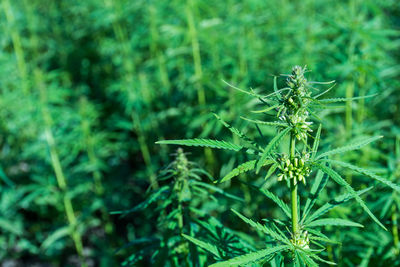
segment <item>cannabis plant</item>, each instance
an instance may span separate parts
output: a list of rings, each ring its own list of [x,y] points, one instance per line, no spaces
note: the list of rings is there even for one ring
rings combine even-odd
[[[366,169],[360,168],[348,162],[331,159],[331,156],[349,151],[355,150],[381,138],[381,136],[367,138],[345,146],[319,153],[318,149],[321,137],[322,123],[318,113],[323,109],[330,108],[329,104],[365,98],[364,97],[320,99],[325,94],[331,90],[332,86],[321,92],[314,86],[326,84],[330,86],[333,82],[318,82],[308,81],[305,75],[307,71],[306,67],[295,66],[290,74],[283,75],[286,79],[286,85],[282,88],[278,88],[277,76],[274,80],[274,91],[268,95],[263,95],[253,90],[248,91],[237,89],[257,99],[263,107],[253,112],[265,115],[264,118],[251,119],[246,117],[241,118],[259,126],[263,125],[277,128],[277,134],[269,141],[267,145],[263,147],[264,136],[260,130],[261,140],[251,139],[238,129],[230,125],[217,115],[218,120],[243,142],[238,144],[223,140],[202,139],[168,140],[159,141],[158,144],[169,144],[207,147],[230,150],[251,155],[254,159],[240,164],[219,181],[225,182],[245,172],[254,171],[256,175],[263,175],[265,179],[271,179],[275,176],[277,181],[287,186],[287,193],[290,197],[290,206],[282,199],[276,196],[273,192],[260,188],[268,198],[272,199],[282,210],[286,216],[286,220],[277,220],[273,218],[267,218],[263,224],[248,218],[236,211],[233,212],[242,220],[265,235],[268,242],[260,249],[228,260],[215,263],[211,266],[228,266],[245,265],[251,263],[264,263],[270,261],[274,258],[280,262],[287,262],[292,261],[295,266],[318,266],[317,262],[333,263],[319,256],[327,248],[323,243],[336,243],[319,230],[324,226],[351,227],[364,227],[359,223],[341,218],[327,218],[323,217],[329,210],[351,199],[355,199],[367,214],[382,228],[387,229],[369,209],[360,195],[370,190],[372,186],[357,192],[332,166],[343,167],[367,176],[400,192],[400,187],[388,180]],[[330,179],[345,189],[347,193],[334,197],[314,212],[313,208],[321,192],[326,186]],[[277,147],[285,138],[289,139],[288,147],[281,151]],[[305,206],[301,206],[299,200],[304,194],[306,198]],[[318,128],[314,127],[315,122],[319,122]],[[307,187],[307,183],[312,183],[311,188]],[[268,120],[273,116],[275,120]]]
[[[130,210],[112,213],[126,216],[131,213],[137,213],[141,211],[145,211],[149,220],[157,220],[157,230],[150,229],[151,233],[148,237],[140,235],[126,245],[123,249],[134,248],[132,255],[125,261],[123,265],[133,265],[138,262],[146,261],[155,266],[199,266],[200,261],[205,261],[199,255],[196,247],[188,241],[195,232],[206,232],[210,235],[217,233],[221,235],[222,224],[210,216],[209,212],[214,210],[217,203],[216,194],[238,201],[243,201],[235,196],[227,193],[211,184],[204,182],[202,177],[213,178],[196,164],[188,160],[183,150],[179,148],[175,154],[175,160],[161,171],[157,181],[161,186],[150,192],[145,200]],[[236,246],[226,246],[224,255],[235,255]],[[234,234],[228,229],[223,233],[235,240]],[[245,242],[241,242],[240,251]]]

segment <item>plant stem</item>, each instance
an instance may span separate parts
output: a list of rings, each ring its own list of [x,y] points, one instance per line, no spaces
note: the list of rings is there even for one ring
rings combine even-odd
[[[164,55],[159,46],[159,35],[156,22],[157,14],[156,8],[151,4],[149,4],[149,15],[150,33],[150,37],[151,41],[150,44],[150,48],[151,56],[157,58],[159,75],[160,80],[163,87],[167,90],[168,94],[171,94],[170,90],[171,86],[170,81],[168,76],[168,72]]]
[[[52,119],[48,105],[46,87],[46,81],[43,76],[43,72],[40,68],[38,64],[32,63],[33,69],[34,86],[39,90],[39,105],[44,124],[44,130],[46,142],[48,146],[50,154],[51,163],[56,179],[59,188],[63,197],[63,204],[70,230],[70,234],[75,246],[78,255],[81,261],[81,267],[87,267],[87,265],[83,253],[83,248],[82,237],[78,230],[78,223],[73,206],[71,197],[68,191],[67,179],[66,178],[61,163],[52,129]],[[33,59],[39,59],[39,41],[37,35],[33,29],[29,27],[31,35],[30,41],[32,46],[33,54]],[[25,0],[23,3],[26,9],[26,16],[29,26],[34,25],[35,21],[34,12],[33,14],[34,6],[29,5],[30,2]],[[29,92],[30,88],[28,88]]]
[[[199,105],[204,106],[206,103],[206,98],[204,89],[201,82],[203,74],[202,73],[201,57],[200,52],[200,47],[198,39],[198,36],[195,24],[194,14],[193,10],[194,6],[193,0],[188,0],[186,10],[187,19],[187,23],[189,28],[189,36],[191,40],[192,48],[192,53],[195,71],[196,82],[198,95],[198,101]]]
[[[12,10],[9,0],[3,0],[2,2],[7,21],[11,28],[11,37],[16,58],[20,77],[22,81],[23,94],[29,93],[28,72],[24,54],[22,46],[21,36],[15,25],[15,17]]]
[[[191,41],[192,49],[192,54],[194,66],[195,85],[197,90],[198,103],[202,108],[207,104],[205,91],[202,84],[203,74],[201,58],[200,49],[200,45],[198,37],[198,33],[196,28],[195,17],[195,12],[194,14],[195,6],[193,0],[188,0],[186,4],[186,16],[188,28],[189,37]],[[208,163],[212,166],[213,172],[215,171],[215,160],[213,152],[209,147],[204,149],[206,159]]]
[[[46,92],[44,87],[44,83],[41,71],[37,67],[34,71],[35,82],[39,90],[40,100],[40,105],[44,122],[45,135],[47,144],[49,148],[50,154],[51,162],[56,178],[58,186],[63,196],[63,202],[65,211],[70,229],[70,234],[74,242],[75,247],[78,255],[81,260],[81,266],[87,266],[83,254],[83,248],[82,239],[80,234],[77,228],[78,221],[77,221],[71,198],[68,193],[67,180],[65,177],[57,150],[55,141],[54,136],[51,129],[52,125],[52,121],[50,113],[47,107],[47,101]]]
[[[298,214],[297,193],[297,182],[295,185],[294,179],[290,179],[291,200],[291,204],[292,224],[292,229],[293,235],[295,238],[299,230],[298,225]],[[295,156],[295,138],[294,134],[291,134],[290,139],[290,154],[291,162]]]
[[[395,253],[398,254],[399,254],[399,236],[398,231],[397,214],[396,206],[394,203],[392,206],[392,213],[391,217],[392,221],[392,228],[393,240],[395,249]]]

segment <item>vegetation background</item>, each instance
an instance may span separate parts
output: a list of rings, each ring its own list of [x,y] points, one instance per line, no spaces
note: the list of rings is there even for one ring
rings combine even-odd
[[[158,231],[155,215],[146,209],[126,216],[112,215],[112,211],[130,209],[143,201],[163,166],[174,160],[175,147],[155,145],[156,140],[202,137],[235,139],[229,131],[225,131],[210,112],[215,112],[238,128],[247,124],[238,117],[250,110],[253,104],[247,97],[226,85],[223,80],[244,89],[253,88],[266,93],[272,91],[273,75],[288,73],[293,65],[305,65],[312,71],[306,75],[317,81],[336,80],[337,86],[328,94],[332,97],[376,96],[358,101],[350,101],[324,114],[323,145],[334,147],[349,143],[365,135],[384,135],[383,139],[366,147],[360,152],[346,154],[345,159],[375,171],[396,183],[400,183],[400,5],[397,0],[379,1],[368,0],[284,1],[271,0],[221,1],[180,0],[163,1],[143,0],[59,0],[1,0],[0,20],[2,31],[0,38],[0,256],[1,266],[80,266],[83,257],[88,266],[118,266],[138,251],[140,246],[134,241]],[[387,251],[399,251],[398,226],[400,196],[390,190],[378,186],[363,198],[390,231],[383,231],[356,205],[351,204],[329,211],[337,217],[348,218],[363,224],[365,228],[346,231],[332,227],[327,229],[330,237],[343,243],[329,247],[325,256],[337,262],[339,266],[390,266]],[[261,218],[276,215],[276,207],[260,196],[246,189],[239,180],[228,185],[217,185],[226,191],[244,199],[244,203],[228,201],[218,195],[219,204],[210,204],[204,209],[230,227],[251,235],[245,225],[229,214],[231,206]],[[209,172],[216,181],[244,159],[231,154],[195,148],[186,157]],[[346,178],[358,189],[373,185],[370,180],[348,174]],[[149,266],[149,256],[141,256],[131,263],[136,266]],[[341,190],[331,184],[325,198]],[[242,175],[240,180],[250,182],[261,178]],[[277,193],[284,199],[289,199],[283,186]],[[248,131],[249,136],[257,136],[257,131]]]

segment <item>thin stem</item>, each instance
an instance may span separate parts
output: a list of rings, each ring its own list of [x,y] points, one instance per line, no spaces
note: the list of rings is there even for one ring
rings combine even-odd
[[[202,71],[201,62],[200,47],[198,39],[198,36],[195,24],[194,14],[193,10],[194,6],[193,0],[188,0],[186,10],[188,29],[189,27],[189,35],[191,40],[192,48],[192,53],[195,71],[196,82],[198,95],[198,99],[199,105],[204,106],[206,103],[206,98],[204,89],[202,85],[201,80],[203,75]]]
[[[391,217],[392,221],[392,228],[393,240],[395,249],[395,253],[398,254],[399,254],[399,235],[398,231],[397,214],[396,206],[397,205],[393,204],[392,209],[392,213]]]
[[[157,58],[159,73],[159,77],[162,85],[170,94],[170,88],[171,86],[168,74],[165,57],[159,46],[159,34],[157,28],[156,17],[157,19],[157,12],[155,6],[151,4],[150,3],[149,7],[150,37],[151,40],[150,45],[150,50],[152,57],[156,57]]]
[[[46,87],[46,82],[43,73],[38,64],[32,63],[33,69],[34,84],[39,92],[39,106],[41,111],[44,124],[44,129],[46,141],[50,154],[51,163],[56,179],[59,188],[63,197],[63,204],[70,230],[70,234],[72,238],[78,255],[81,261],[81,267],[87,267],[87,265],[83,253],[83,248],[82,237],[78,230],[78,223],[73,206],[71,197],[68,190],[67,180],[64,174],[52,129],[52,118],[48,107]],[[39,42],[36,33],[30,27],[29,29],[32,34],[30,40],[33,50],[34,59],[39,59]],[[30,2],[25,0],[24,5],[26,9],[26,17],[29,25],[34,25],[35,19],[33,11],[34,7],[29,5]]]
[[[81,260],[81,266],[87,266],[84,258],[83,251],[82,237],[77,228],[78,224],[72,202],[71,198],[68,193],[67,180],[64,174],[59,156],[56,146],[54,136],[51,129],[52,125],[52,121],[50,113],[47,107],[47,99],[43,80],[42,75],[40,70],[36,68],[34,72],[35,82],[38,86],[40,97],[40,103],[44,124],[46,141],[49,148],[50,154],[51,162],[56,178],[58,186],[61,191],[63,195],[63,202],[65,211],[70,229],[70,234],[74,242],[75,247],[78,255]]]
[[[24,94],[29,93],[28,74],[27,65],[25,59],[24,52],[22,46],[21,36],[15,25],[15,17],[10,4],[9,0],[3,0],[2,2],[7,21],[10,26],[11,32],[11,38],[13,45],[14,51],[16,58],[20,77],[22,81],[22,86]]]
[[[192,47],[192,54],[194,66],[195,85],[197,90],[198,104],[203,107],[207,104],[206,98],[206,94],[204,88],[202,84],[203,74],[201,58],[200,49],[200,45],[198,37],[198,32],[196,28],[195,17],[195,12],[194,14],[195,6],[193,0],[188,0],[186,4],[186,16],[188,28],[188,32]],[[213,172],[215,172],[215,165],[216,167],[214,155],[210,148],[205,148],[204,150],[206,159],[210,166],[212,166]]]
[[[290,179],[291,200],[291,204],[292,224],[292,230],[294,238],[297,234],[299,230],[298,223],[298,214],[297,193],[297,182],[295,185],[295,179]],[[291,160],[293,160],[295,156],[295,137],[293,133],[291,134],[290,145],[290,156]]]

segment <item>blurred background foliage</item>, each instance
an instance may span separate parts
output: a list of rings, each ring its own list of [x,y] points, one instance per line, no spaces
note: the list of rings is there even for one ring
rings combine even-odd
[[[121,247],[156,231],[157,227],[146,210],[127,216],[110,215],[110,211],[128,209],[143,201],[150,188],[158,186],[157,177],[161,168],[174,160],[174,147],[158,146],[153,143],[161,139],[232,136],[209,114],[212,110],[236,127],[241,128],[247,125],[239,116],[249,111],[254,104],[244,95],[228,87],[223,80],[244,89],[253,88],[265,93],[271,92],[273,75],[289,72],[293,65],[306,65],[312,72],[307,76],[316,81],[336,80],[337,85],[329,94],[334,97],[377,95],[360,101],[350,101],[323,115],[324,146],[336,146],[353,141],[363,135],[384,134],[384,140],[363,149],[361,153],[347,154],[348,160],[375,170],[395,182],[400,183],[400,53],[400,5],[396,0],[380,1],[367,0],[287,1],[234,0],[220,1],[178,0],[165,1],[143,0],[87,0],[83,1],[1,0],[0,73],[0,261],[6,266],[78,266],[84,260],[88,266],[117,266],[138,249],[134,246]],[[328,257],[342,266],[395,266],[387,251],[399,251],[399,240],[395,238],[400,199],[395,193],[379,187],[365,199],[391,231],[386,232],[376,226],[354,205],[330,211],[338,216],[354,218],[365,225],[365,229],[350,232],[330,229],[329,234],[345,245],[328,249]],[[266,217],[276,213],[273,203],[264,203],[264,198],[250,192],[238,181],[229,185],[219,185],[229,192],[244,198],[243,204],[222,199],[219,206],[212,202],[205,209],[230,227],[246,232],[246,226],[232,224],[233,217],[225,213],[234,205],[248,213]],[[187,157],[205,169],[216,179],[227,173],[234,165],[244,160],[225,153],[193,148]],[[372,181],[348,174],[347,178],[357,188],[365,188]],[[137,262],[138,266],[148,266],[149,259],[145,257]],[[255,182],[261,178],[242,176],[242,181]],[[276,193],[285,199],[286,188],[280,187]],[[258,135],[257,129],[249,129],[247,135]],[[329,192],[334,195],[336,189],[332,184]],[[274,133],[264,129],[268,137]]]

